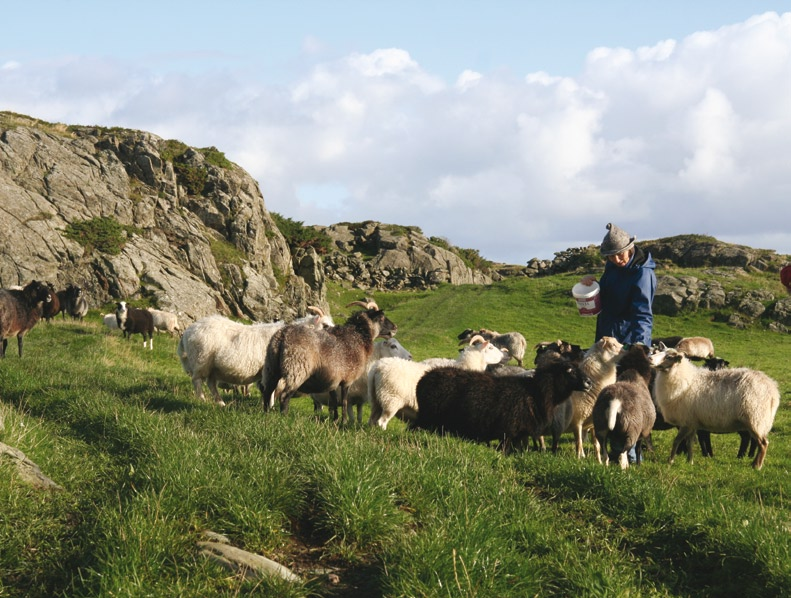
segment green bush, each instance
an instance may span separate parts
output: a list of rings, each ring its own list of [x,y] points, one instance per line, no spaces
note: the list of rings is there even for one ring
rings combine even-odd
[[[90,254],[95,251],[112,255],[118,255],[122,250],[128,235],[141,232],[137,228],[130,226],[124,226],[111,217],[100,217],[85,221],[77,221],[67,224],[64,234],[68,238],[75,241],[85,248],[86,253]]]
[[[327,234],[312,227],[305,227],[303,222],[291,219],[275,212],[270,212],[278,228],[285,238],[292,252],[298,248],[307,248],[312,247],[320,256],[328,253],[332,246],[332,240]]]

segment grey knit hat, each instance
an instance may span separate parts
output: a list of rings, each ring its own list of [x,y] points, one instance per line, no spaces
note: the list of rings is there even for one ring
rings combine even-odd
[[[636,239],[636,235],[630,237],[628,233],[612,223],[608,223],[606,227],[608,231],[604,238],[600,247],[600,252],[603,257],[615,255],[632,248]]]

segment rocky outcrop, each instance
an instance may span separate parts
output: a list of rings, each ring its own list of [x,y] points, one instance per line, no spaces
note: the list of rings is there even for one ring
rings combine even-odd
[[[140,131],[54,125],[10,113],[0,114],[0,286],[23,284],[33,279],[48,280],[61,289],[71,282],[83,287],[93,308],[120,299],[151,298],[158,307],[181,312],[187,321],[216,312],[263,321],[303,315],[309,303],[328,309],[323,281],[299,277],[292,266],[290,250],[265,207],[258,185],[244,170],[226,160],[214,147],[199,150]],[[117,225],[122,232],[116,247],[97,247],[73,232],[80,226],[102,226]]]
[[[314,227],[331,237],[336,250],[323,257],[324,273],[327,279],[369,290],[431,289],[441,283],[460,284],[491,284],[492,277],[470,267],[455,253],[434,243],[423,235],[419,228],[384,224],[372,220],[356,224],[343,223],[325,227]]]

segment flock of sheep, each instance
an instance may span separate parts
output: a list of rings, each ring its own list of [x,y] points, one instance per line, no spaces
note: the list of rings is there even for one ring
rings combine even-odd
[[[713,454],[703,441],[708,433],[738,432],[744,436],[739,456],[745,454],[744,439],[753,442],[754,468],[762,467],[779,399],[778,384],[762,372],[745,368],[723,368],[724,362],[715,358],[712,341],[702,337],[658,339],[656,347],[625,347],[614,338],[605,337],[586,350],[563,341],[537,344],[534,369],[522,367],[527,343],[519,332],[502,334],[486,329],[462,331],[458,339],[464,347],[455,359],[433,358],[417,362],[393,337],[398,329],[373,302],[354,302],[363,309],[353,314],[343,326],[337,326],[318,309],[298,322],[243,325],[219,316],[209,316],[187,327],[178,345],[178,356],[200,399],[206,383],[216,403],[225,405],[216,387],[221,383],[242,386],[258,384],[266,411],[275,407],[287,412],[291,396],[310,394],[317,412],[327,404],[337,420],[339,407],[343,423],[353,420],[352,408],[357,407],[357,422],[362,424],[362,406],[370,403],[369,424],[385,428],[395,415],[414,427],[483,442],[496,441],[504,452],[529,446],[543,447],[543,436],[552,434],[552,449],[557,452],[561,433],[573,432],[577,457],[585,457],[584,440],[589,435],[599,462],[608,463],[611,456],[626,468],[628,450],[636,448],[639,464],[643,442],[650,446],[650,432],[663,426],[679,428],[670,456],[684,450],[692,461],[691,437],[698,432],[704,456]],[[690,359],[706,359],[704,368],[691,363]],[[517,366],[506,364],[516,358]]]
[[[692,437],[697,434],[704,455],[712,455],[709,433],[739,432],[742,438],[738,456],[754,452],[753,468],[762,468],[780,397],[778,383],[762,372],[746,368],[726,368],[727,363],[715,358],[712,341],[701,337],[656,339],[655,347],[625,347],[614,338],[604,337],[586,350],[561,340],[536,344],[535,369],[523,368],[527,341],[519,332],[502,334],[486,329],[462,331],[458,339],[463,348],[455,359],[433,358],[417,362],[394,337],[398,328],[373,301],[357,301],[348,305],[361,307],[340,326],[318,308],[309,307],[310,314],[294,322],[242,324],[219,315],[205,317],[185,328],[176,352],[185,372],[190,376],[197,398],[204,400],[203,384],[207,385],[216,404],[225,405],[217,387],[222,384],[243,388],[255,383],[261,392],[264,409],[287,411],[292,396],[310,394],[316,411],[328,404],[334,420],[340,407],[342,423],[353,419],[352,408],[357,406],[357,422],[362,424],[362,407],[367,401],[372,408],[368,423],[385,429],[395,415],[415,427],[481,442],[496,441],[504,452],[543,446],[543,436],[552,435],[552,450],[557,452],[561,433],[573,432],[577,457],[585,457],[583,440],[589,435],[599,462],[618,461],[623,468],[628,467],[627,452],[635,448],[638,464],[643,444],[649,446],[652,429],[679,428],[671,449],[670,461],[682,450],[692,462]],[[25,334],[43,317],[49,319],[60,312],[81,319],[87,310],[78,287],[70,286],[65,293],[56,293],[49,284],[34,281],[23,288],[0,289],[0,328],[3,358],[9,337],[17,336],[20,358]],[[126,338],[139,333],[152,350],[154,329],[180,334],[176,313],[132,308],[122,301],[114,313],[103,316],[106,327],[121,329]],[[690,359],[705,360],[701,368]],[[516,358],[517,366],[506,364]]]

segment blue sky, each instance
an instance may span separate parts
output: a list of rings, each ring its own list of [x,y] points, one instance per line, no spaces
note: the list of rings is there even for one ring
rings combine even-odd
[[[791,233],[787,226],[791,181],[791,21],[787,2],[736,1],[470,2],[169,1],[124,3],[73,0],[29,1],[4,7],[0,54],[0,107],[57,123],[134,127],[200,147],[215,146],[258,179],[268,209],[311,225],[370,219],[421,227],[425,233],[480,252],[489,259],[518,264],[571,247],[600,242],[609,220],[643,239],[689,233],[711,234],[721,239],[791,254]]]

